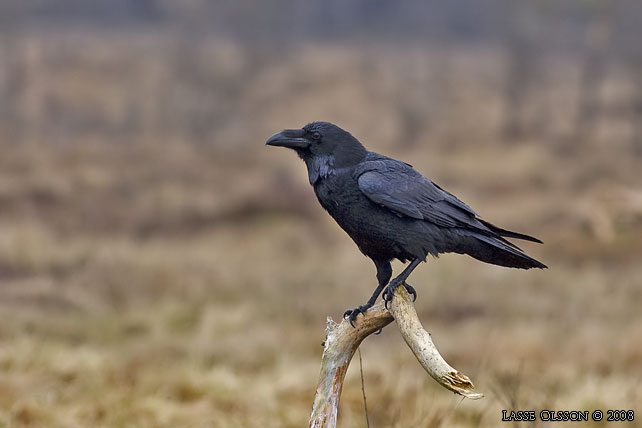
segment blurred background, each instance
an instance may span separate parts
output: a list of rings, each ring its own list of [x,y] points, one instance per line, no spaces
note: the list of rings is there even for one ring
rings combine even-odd
[[[366,394],[372,427],[496,427],[502,410],[642,410],[642,314],[642,2],[631,0],[607,1],[573,0],[328,1],[82,0],[1,0],[0,11],[0,427],[299,427],[307,424],[319,368],[326,317],[338,320],[344,311],[366,301],[375,285],[374,267],[316,203],[303,163],[291,152],[263,146],[271,133],[325,119],[348,129],[370,149],[405,160],[474,207],[487,221],[541,238],[545,245],[523,244],[526,251],[551,267],[545,271],[518,271],[487,265],[455,254],[429,260],[413,274],[419,315],[448,362],[470,376],[486,397],[480,401],[464,401],[439,388],[420,368],[392,325],[362,344]],[[340,407],[340,427],[365,427],[358,364],[352,363]]]

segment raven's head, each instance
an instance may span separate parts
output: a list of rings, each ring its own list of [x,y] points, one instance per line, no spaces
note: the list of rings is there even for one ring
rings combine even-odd
[[[315,184],[318,179],[334,174],[334,169],[357,164],[366,156],[367,152],[360,142],[348,132],[329,122],[312,122],[300,129],[290,129],[282,131],[270,137],[267,141],[266,145],[287,147],[293,149],[306,163],[311,184]]]

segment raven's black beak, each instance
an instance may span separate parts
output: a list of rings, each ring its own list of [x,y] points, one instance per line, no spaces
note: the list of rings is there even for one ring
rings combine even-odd
[[[287,147],[293,149],[303,149],[307,148],[310,144],[308,140],[304,138],[305,132],[303,129],[287,129],[289,130],[284,130],[272,136],[266,141],[266,145]]]

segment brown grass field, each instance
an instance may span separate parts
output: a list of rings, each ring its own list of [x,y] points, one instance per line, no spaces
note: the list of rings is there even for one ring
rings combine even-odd
[[[14,110],[24,125],[19,133],[4,132],[0,168],[0,427],[226,427],[300,427],[306,425],[317,380],[326,316],[338,319],[345,310],[365,301],[374,286],[374,267],[316,203],[302,164],[292,153],[263,147],[270,133],[315,119],[330,120],[348,128],[371,149],[403,159],[464,200],[492,223],[540,237],[545,245],[524,244],[524,249],[551,267],[544,271],[513,271],[452,254],[429,260],[413,274],[419,316],[447,361],[471,377],[485,397],[482,401],[466,401],[440,388],[422,370],[392,325],[362,344],[364,379],[372,427],[501,427],[501,410],[635,410],[642,419],[642,186],[641,157],[630,147],[628,123],[615,117],[602,122],[593,137],[578,142],[572,135],[572,102],[577,74],[570,59],[551,58],[552,82],[532,102],[561,108],[549,115],[549,133],[507,141],[497,136],[501,120],[501,51],[388,49],[381,51],[324,45],[297,51],[256,68],[249,55],[232,44],[212,44],[195,57],[194,75],[182,76],[157,45],[129,43],[126,36],[112,40],[27,40],[21,46],[30,81]],[[352,362],[338,415],[340,427],[365,427],[358,361]],[[608,100],[616,100],[628,89],[617,69],[604,89]],[[201,116],[197,125],[168,123]],[[134,110],[138,122],[122,125]],[[198,127],[198,139],[181,130]],[[568,426],[538,422],[519,426]],[[404,135],[414,123],[412,138]],[[588,426],[612,426],[605,421]]]

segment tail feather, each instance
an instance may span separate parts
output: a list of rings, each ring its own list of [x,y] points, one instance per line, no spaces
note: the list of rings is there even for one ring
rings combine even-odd
[[[542,241],[534,237],[528,235],[515,232],[503,229],[496,226],[482,219],[478,218],[476,219],[480,222],[490,230],[500,236],[514,238],[538,243],[542,243]]]
[[[461,246],[457,252],[465,253],[479,260],[484,262],[502,266],[525,269],[536,268],[545,269],[547,266],[535,259],[527,255],[523,252],[495,238],[480,234],[475,233],[467,236],[468,239],[463,240]]]

